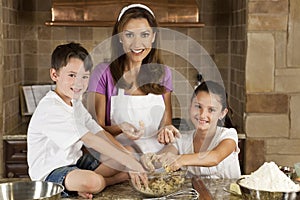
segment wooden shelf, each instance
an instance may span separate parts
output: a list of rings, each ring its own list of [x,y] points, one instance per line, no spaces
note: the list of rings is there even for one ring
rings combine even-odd
[[[77,21],[48,21],[44,23],[47,26],[71,26],[78,27],[76,26],[85,27],[113,27],[115,23],[116,22],[110,21],[81,21],[83,22]],[[159,26],[164,27],[176,27],[195,28],[203,27],[205,26],[204,23],[192,22],[161,22],[160,21]]]

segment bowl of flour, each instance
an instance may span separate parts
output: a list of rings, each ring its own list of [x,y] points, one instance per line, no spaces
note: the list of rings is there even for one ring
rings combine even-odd
[[[244,176],[237,181],[237,183],[240,187],[242,193],[243,199],[264,200],[280,200],[284,199],[289,200],[300,199],[300,186],[294,182],[282,172],[276,163],[272,162],[265,162],[261,167],[254,172],[249,175]]]

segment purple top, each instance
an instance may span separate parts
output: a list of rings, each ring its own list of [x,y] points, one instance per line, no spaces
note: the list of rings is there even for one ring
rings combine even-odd
[[[111,125],[110,117],[111,103],[111,96],[116,96],[118,91],[114,84],[114,81],[109,67],[109,63],[101,63],[95,67],[91,75],[89,84],[88,88],[88,92],[96,92],[105,95],[107,104],[106,105],[106,115],[105,124],[107,125]],[[169,67],[165,66],[165,74],[164,79],[163,79],[161,84],[165,86],[167,92],[168,91],[169,92],[173,90],[172,80],[172,76],[171,71]]]

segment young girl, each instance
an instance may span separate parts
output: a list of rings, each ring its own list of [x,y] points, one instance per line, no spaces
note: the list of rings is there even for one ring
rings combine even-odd
[[[179,135],[178,129],[171,125],[171,100],[172,82],[171,71],[167,66],[163,65],[158,46],[157,22],[152,10],[146,6],[141,4],[132,4],[122,9],[113,30],[112,45],[112,63],[100,63],[94,70],[91,76],[88,90],[89,92],[88,101],[89,111],[94,115],[98,122],[102,127],[113,135],[124,145],[133,145],[139,153],[156,152],[165,146],[157,141],[159,129],[162,136],[173,141],[175,136]]]
[[[196,129],[182,134],[182,138],[178,139],[176,145],[170,145],[163,152],[169,151],[168,153],[159,155],[159,161],[165,164],[170,171],[175,171],[184,166],[188,166],[188,171],[193,174],[211,178],[239,178],[241,174],[238,157],[239,150],[238,145],[238,138],[236,130],[232,126],[231,122],[227,114],[228,112],[228,108],[226,102],[226,93],[224,88],[216,82],[207,81],[200,84],[195,90],[192,98],[190,110],[190,119]],[[169,152],[174,151],[175,146],[178,153],[182,155],[175,155]]]

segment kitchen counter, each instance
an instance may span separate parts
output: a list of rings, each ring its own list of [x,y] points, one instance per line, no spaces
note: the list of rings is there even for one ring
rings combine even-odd
[[[129,182],[125,182],[123,183],[107,187],[103,191],[98,194],[94,195],[94,200],[118,200],[140,200],[144,197],[137,192],[130,186]],[[202,179],[202,180],[205,185],[209,190],[214,200],[222,199],[223,200],[227,199],[230,200],[240,200],[243,198],[228,193],[223,190],[224,187],[228,187],[231,183],[236,181],[237,180],[227,179]],[[192,188],[192,186],[191,179],[187,179],[182,189],[188,188]],[[62,198],[65,200],[69,200],[80,199],[80,197],[76,197],[72,198]]]

